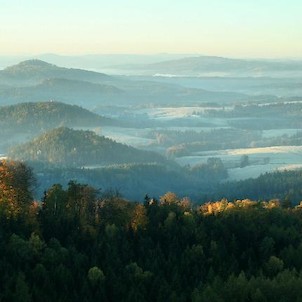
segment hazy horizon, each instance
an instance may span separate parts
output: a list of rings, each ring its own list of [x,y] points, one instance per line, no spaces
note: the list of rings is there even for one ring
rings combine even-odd
[[[80,1],[73,1],[72,5],[57,0],[53,1],[47,0],[40,2],[29,0],[25,2],[14,0],[1,4],[0,55],[34,56],[52,53],[63,55],[106,54],[133,54],[150,55],[166,53],[173,54],[203,54],[211,56],[219,56],[239,58],[301,58],[302,48],[302,22],[300,15],[302,4],[296,0],[287,1],[281,0],[277,2],[271,0],[257,1],[248,0],[241,3],[234,0],[225,1],[215,0],[211,1],[195,0],[184,2],[161,1],[157,0],[151,2],[134,0],[130,0],[126,2],[120,0],[104,1],[89,0],[84,2]]]
[[[260,56],[232,55],[220,54],[198,53],[193,53],[171,52],[165,52],[143,53],[129,53],[123,52],[117,53],[119,52],[113,53],[115,52],[109,53],[91,53],[87,52],[75,54],[64,53],[54,52],[39,52],[35,53],[22,53],[18,54],[0,53],[0,57],[4,58],[5,57],[13,57],[20,58],[24,57],[27,61],[27,58],[36,59],[45,56],[71,57],[86,57],[109,56],[129,56],[146,57],[163,56],[161,57],[168,56],[176,56],[184,58],[187,57],[217,57],[233,59],[254,60],[302,60],[302,54],[299,56],[274,56],[276,57],[268,56]]]

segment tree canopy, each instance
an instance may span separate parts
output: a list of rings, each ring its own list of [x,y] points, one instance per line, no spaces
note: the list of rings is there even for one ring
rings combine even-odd
[[[41,301],[41,297],[46,301],[241,301],[299,301],[302,294],[302,262],[300,257],[302,250],[302,204],[294,207],[285,200],[254,201],[247,199],[230,201],[225,199],[194,206],[188,198],[179,198],[174,192],[168,192],[157,200],[146,195],[143,203],[129,202],[115,192],[104,192],[71,180],[66,187],[56,183],[46,191],[43,198],[35,207],[30,192],[32,181],[31,170],[21,163],[3,161],[0,166],[1,185],[0,254],[0,301]],[[17,211],[7,216],[11,208]]]

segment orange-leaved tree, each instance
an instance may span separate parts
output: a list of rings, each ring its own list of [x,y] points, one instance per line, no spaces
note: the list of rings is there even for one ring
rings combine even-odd
[[[15,218],[21,214],[29,211],[33,201],[32,193],[31,189],[34,184],[34,179],[32,170],[27,166],[23,163],[14,161],[10,161],[2,160],[0,163],[0,213],[1,217],[6,219]]]

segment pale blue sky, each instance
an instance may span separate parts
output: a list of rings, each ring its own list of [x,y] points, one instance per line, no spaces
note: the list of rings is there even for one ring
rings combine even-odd
[[[155,0],[88,0],[84,1],[74,0],[0,0],[0,54],[34,54],[47,53],[70,54],[123,53],[187,53],[241,57],[302,57],[302,0],[296,0]]]

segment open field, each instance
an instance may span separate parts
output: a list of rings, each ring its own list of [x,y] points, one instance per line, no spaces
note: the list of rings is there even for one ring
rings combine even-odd
[[[226,108],[217,106],[192,106],[194,107],[185,106],[183,107],[166,107],[144,108],[133,108],[131,113],[135,116],[142,117],[149,121],[155,122],[153,126],[142,128],[104,127],[100,130],[101,134],[109,137],[117,141],[140,148],[150,148],[151,150],[164,152],[165,148],[160,146],[156,139],[149,137],[152,131],[161,131],[185,133],[188,131],[196,133],[205,132],[216,130],[232,129],[231,121],[245,121],[250,119],[243,117],[222,118],[209,116],[208,112],[212,110],[219,111],[223,110],[228,111],[234,109],[231,106]],[[210,157],[217,157],[221,159],[228,170],[229,180],[239,180],[249,178],[254,178],[264,173],[278,170],[293,169],[298,169],[302,167],[302,146],[291,145],[289,146],[273,146],[258,148],[240,148],[220,150],[190,152],[184,156],[175,157],[175,161],[182,166],[204,164]],[[301,131],[301,128],[283,128],[276,124],[277,129],[272,129],[254,130],[264,139],[270,139],[294,136]],[[239,167],[241,158],[245,155],[249,157],[249,165],[242,168]],[[200,126],[196,125],[200,122]]]
[[[197,152],[193,155],[189,156],[180,157],[175,160],[182,166],[188,165],[192,166],[206,163],[209,158],[214,157],[219,157],[223,162],[226,167],[228,167],[228,173],[229,175],[228,180],[240,180],[250,178],[255,178],[264,173],[280,170],[290,170],[302,168],[302,146],[276,146],[278,147],[255,148],[236,149],[230,150],[224,150],[201,152]],[[249,159],[250,164],[244,167],[237,167],[240,165],[240,161],[243,155],[247,155]]]

